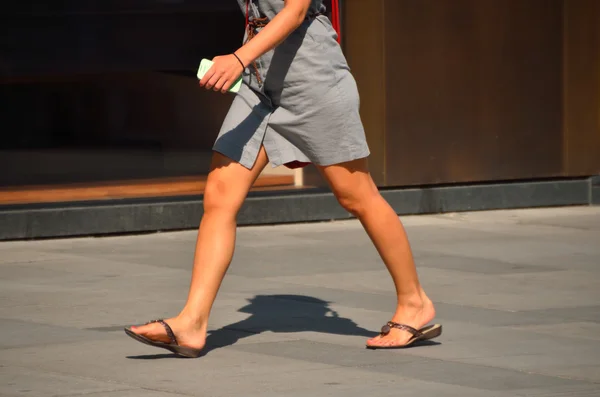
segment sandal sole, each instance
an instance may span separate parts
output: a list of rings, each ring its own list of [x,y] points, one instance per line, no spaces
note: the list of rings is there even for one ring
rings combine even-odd
[[[137,341],[153,347],[165,349],[180,356],[187,358],[197,358],[203,355],[204,350],[180,346],[179,345],[163,343],[163,342],[154,341],[141,335],[135,333],[129,328],[124,328],[125,333],[132,338]]]
[[[387,350],[404,349],[409,347],[413,345],[418,342],[422,341],[431,340],[438,337],[442,334],[442,324],[435,324],[433,325],[425,327],[418,331],[423,332],[423,336],[411,339],[407,344],[398,346],[378,346],[366,345],[366,348],[372,350]]]

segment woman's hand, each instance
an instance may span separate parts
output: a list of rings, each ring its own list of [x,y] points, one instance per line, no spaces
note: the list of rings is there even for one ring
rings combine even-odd
[[[200,86],[205,88],[208,90],[220,91],[225,94],[229,89],[237,80],[243,72],[244,69],[242,65],[235,55],[231,54],[229,55],[216,57],[211,61],[215,62],[199,82]]]

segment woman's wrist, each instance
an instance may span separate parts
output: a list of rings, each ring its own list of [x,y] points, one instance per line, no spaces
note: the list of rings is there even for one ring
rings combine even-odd
[[[237,52],[233,52],[232,54],[239,62],[242,67],[243,70],[245,70],[247,66],[245,64],[238,54],[235,53]]]

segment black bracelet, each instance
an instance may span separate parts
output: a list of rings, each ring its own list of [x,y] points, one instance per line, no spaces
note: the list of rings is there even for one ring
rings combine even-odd
[[[235,56],[237,60],[238,60],[241,65],[244,71],[246,68],[240,58],[234,53],[231,55]]]

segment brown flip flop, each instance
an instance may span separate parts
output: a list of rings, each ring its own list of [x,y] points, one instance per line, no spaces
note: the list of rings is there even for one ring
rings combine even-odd
[[[377,346],[367,345],[366,347],[373,350],[382,349],[400,349],[408,347],[417,342],[434,339],[442,334],[442,325],[438,324],[431,325],[424,327],[419,330],[404,324],[400,324],[391,321],[382,327],[381,332],[381,337],[389,334],[392,328],[395,328],[406,331],[412,334],[413,336],[406,344],[397,346]]]
[[[196,358],[202,355],[203,349],[198,349],[180,346],[170,326],[162,319],[154,320],[147,323],[145,325],[156,323],[160,324],[165,328],[167,335],[170,339],[170,343],[166,343],[152,340],[146,337],[133,332],[130,328],[125,328],[124,330],[127,335],[140,342],[151,346],[166,349],[178,355],[189,358]]]

